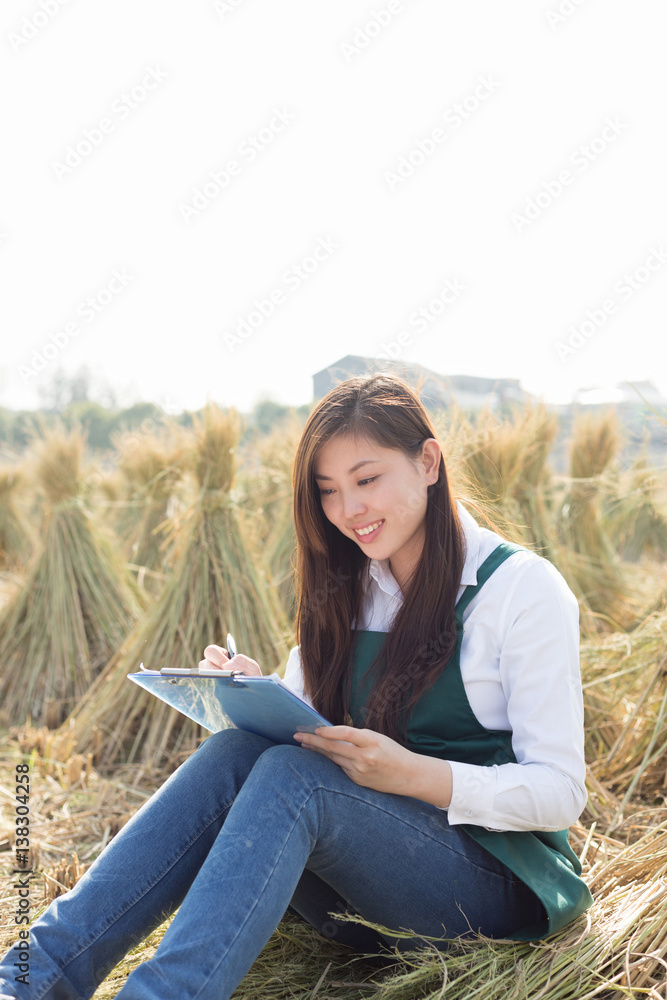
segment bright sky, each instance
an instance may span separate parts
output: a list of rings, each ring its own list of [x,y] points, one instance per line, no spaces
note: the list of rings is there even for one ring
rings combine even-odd
[[[0,405],[31,408],[58,366],[70,374],[85,364],[120,392],[122,402],[150,398],[171,411],[202,406],[207,398],[247,410],[262,396],[297,405],[312,399],[312,374],[346,354],[391,355],[444,373],[519,378],[526,389],[552,401],[568,401],[579,387],[651,378],[667,397],[664,311],[667,289],[667,150],[664,127],[666,17],[663,0],[376,0],[371,3],[251,0],[3,0],[0,22],[3,154],[0,217]]]

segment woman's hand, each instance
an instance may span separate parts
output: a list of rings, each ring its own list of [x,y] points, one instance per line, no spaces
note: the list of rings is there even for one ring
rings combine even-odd
[[[355,783],[375,790],[414,796],[412,789],[416,754],[384,735],[368,729],[359,729],[348,726],[318,727],[315,734],[297,733],[293,737],[304,746],[320,752],[339,765]]]
[[[208,645],[204,651],[205,659],[199,662],[199,669],[232,669],[237,670],[248,676],[262,676],[262,672],[258,663],[252,659],[242,654],[236,654],[231,660],[224,648],[216,645]]]
[[[315,734],[297,733],[293,737],[304,746],[323,754],[340,766],[355,783],[375,790],[414,797],[442,808],[448,808],[452,793],[452,772],[448,761],[412,752],[385,735],[366,729],[359,729],[348,726],[317,727]]]

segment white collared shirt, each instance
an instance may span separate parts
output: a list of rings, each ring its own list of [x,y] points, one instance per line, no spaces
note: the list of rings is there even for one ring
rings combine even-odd
[[[511,731],[515,762],[484,766],[451,761],[454,791],[447,811],[450,824],[469,823],[497,830],[557,830],[566,828],[579,817],[586,803],[582,689],[579,664],[579,615],[577,601],[560,573],[548,561],[529,551],[518,551],[498,567],[464,611],[460,670],[471,709],[482,726],[488,729]],[[359,628],[387,632],[404,597],[389,568],[389,560],[370,560],[367,591]],[[476,585],[478,568],[502,539],[492,531],[479,527],[459,501],[457,505],[465,535],[466,554],[457,601],[466,585]],[[283,681],[305,700],[298,647],[291,649]]]

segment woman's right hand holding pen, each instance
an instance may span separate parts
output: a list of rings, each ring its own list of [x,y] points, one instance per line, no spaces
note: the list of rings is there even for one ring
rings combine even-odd
[[[262,672],[258,663],[244,654],[235,654],[232,659],[223,647],[216,645],[208,645],[204,651],[204,659],[198,665],[200,669],[233,669],[249,676],[262,676]]]

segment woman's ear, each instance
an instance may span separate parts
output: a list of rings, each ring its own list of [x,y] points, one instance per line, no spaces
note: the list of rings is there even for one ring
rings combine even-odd
[[[423,443],[421,456],[427,483],[429,485],[436,483],[438,479],[441,454],[441,448],[439,442],[433,438],[428,438]]]

